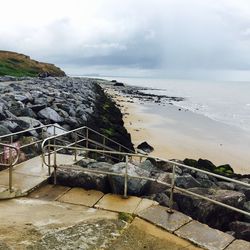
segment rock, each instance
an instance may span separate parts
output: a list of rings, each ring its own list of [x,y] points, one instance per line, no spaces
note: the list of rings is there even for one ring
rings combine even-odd
[[[147,190],[147,194],[154,194],[163,192],[170,188],[168,186],[157,182],[151,181],[149,182],[149,186]],[[172,173],[158,173],[158,175],[156,177],[157,180],[168,184],[170,185],[171,183],[172,177]]]
[[[200,178],[196,178],[196,180],[200,183],[200,187],[209,188],[216,188],[217,186],[214,182],[208,179]]]
[[[134,178],[128,178],[128,194],[131,195],[139,196],[144,194],[146,190],[148,185],[148,181],[146,180]],[[109,178],[111,188],[113,193],[118,194],[123,194],[124,192],[124,177],[110,175]],[[128,166],[128,175],[136,176],[140,177],[143,176],[148,177],[150,176],[150,172],[129,163]],[[121,162],[116,164],[112,166],[111,171],[115,173],[125,173],[125,169],[126,163]]]
[[[142,150],[147,153],[150,153],[155,149],[145,141],[143,142],[136,147],[141,150]]]
[[[144,161],[139,164],[138,167],[139,167],[145,170],[150,172],[155,171],[157,171],[157,168],[153,165],[151,161],[147,159],[147,160]]]
[[[115,82],[114,86],[124,87],[125,86],[124,83],[119,82]]]
[[[214,170],[216,167],[211,161],[203,159],[199,159],[197,163],[197,168],[206,170],[212,172],[214,172]]]
[[[176,186],[187,189],[187,188],[200,187],[201,187],[201,183],[198,181],[193,177],[189,174],[185,174],[181,176],[177,176],[175,180],[175,182]]]
[[[18,117],[18,120],[22,120],[24,122],[29,124],[29,128],[33,128],[38,127],[42,125],[44,125],[38,120],[30,117],[22,116],[23,117]]]
[[[104,171],[111,172],[112,167],[113,165],[109,163],[105,162],[92,162],[88,164],[87,167],[91,169],[101,170]]]
[[[234,171],[230,165],[228,164],[223,165],[219,166],[214,169],[214,173],[219,174],[226,175],[230,175],[234,173]]]
[[[28,107],[30,108],[35,112],[37,113],[41,110],[47,107],[46,106],[45,104],[40,104],[36,105],[32,105]]]
[[[195,176],[197,178],[209,180],[209,178],[207,174],[200,172],[196,171]]]
[[[11,131],[9,129],[2,125],[0,125],[0,136],[7,135],[7,134],[11,134]]]
[[[222,230],[227,231],[229,230],[228,226],[230,222],[242,218],[241,214],[228,209],[205,200],[189,195],[179,192],[174,192],[174,199],[177,203],[181,212],[183,212],[187,214],[193,218],[198,220],[203,223],[205,223],[212,227]],[[213,189],[201,188],[190,188],[189,191],[193,192],[212,199],[216,200],[234,207],[242,209],[245,201],[245,197],[242,193],[234,191],[228,190]]]
[[[248,201],[244,203],[243,208],[245,210],[248,212],[250,212],[250,201]],[[250,219],[250,218],[249,217],[249,219]]]
[[[19,101],[23,103],[27,103],[29,100],[28,96],[19,94],[16,94],[14,97],[16,101]]]
[[[183,163],[186,165],[193,167],[195,167],[196,168],[198,163],[197,160],[191,159],[185,158],[187,159],[184,159]]]
[[[71,117],[69,117],[65,119],[65,123],[67,124],[74,129],[74,128],[78,128],[80,124],[77,120],[78,119]]]
[[[244,210],[250,213],[250,201],[246,201],[243,206],[243,210]],[[246,222],[250,222],[250,216],[244,215],[244,221]]]
[[[63,122],[64,120],[56,111],[49,107],[48,107],[46,108],[45,108],[39,111],[38,114],[39,117],[50,120],[54,122]]]
[[[246,197],[247,200],[250,200],[250,188],[247,187],[242,185],[236,184],[235,186],[235,190],[242,192]]]
[[[157,193],[154,198],[154,200],[158,202],[160,205],[168,207],[169,205],[169,197],[164,193]]]
[[[1,124],[2,125],[6,128],[11,132],[14,133],[12,132],[16,132],[20,131],[20,126],[19,128],[18,124],[13,121],[9,120],[4,120],[6,121],[2,121]]]
[[[239,221],[235,221],[231,223],[230,222],[229,228],[233,231],[235,232],[235,237],[239,239],[244,239],[242,240],[250,241],[250,223]]]
[[[19,131],[29,129],[30,127],[29,123],[21,119],[17,118],[18,119],[9,120],[12,122],[16,124],[17,124],[17,131],[15,132]]]
[[[221,189],[234,190],[235,188],[235,184],[230,182],[222,181],[218,181],[217,184]]]
[[[70,169],[65,170],[61,169],[57,169],[57,182],[59,185],[63,185],[71,187],[81,187],[87,189],[92,189],[101,191],[105,193],[106,193],[110,192],[110,188],[108,179],[107,175],[103,174],[86,173],[82,172],[81,171],[80,167],[79,166],[79,171]]]
[[[37,118],[37,116],[33,111],[31,108],[26,107],[26,108],[21,109],[20,112],[20,116],[24,116],[33,118]]]

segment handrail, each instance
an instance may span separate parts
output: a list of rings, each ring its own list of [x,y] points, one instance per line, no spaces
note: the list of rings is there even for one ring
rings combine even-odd
[[[121,155],[126,156],[125,174],[121,174],[110,172],[99,170],[94,170],[85,168],[83,169],[76,169],[76,170],[84,172],[102,173],[104,174],[124,176],[124,196],[127,197],[127,185],[128,177],[133,178],[148,180],[160,183],[170,188],[169,212],[171,213],[173,212],[172,208],[173,204],[173,194],[175,189],[179,191],[187,194],[213,203],[248,216],[250,216],[250,213],[244,210],[229,205],[196,193],[179,187],[175,186],[175,166],[179,166],[185,168],[210,175],[215,177],[221,179],[239,184],[250,188],[250,184],[236,180],[220,175],[216,174],[203,170],[194,168],[180,163],[165,159],[152,156],[148,157],[152,159],[164,161],[172,164],[172,179],[171,184],[157,180],[158,179],[142,176],[135,176],[128,174],[127,169],[128,171],[128,157],[133,157],[147,158],[147,155],[131,153],[120,152],[114,151],[109,151],[79,147],[67,147],[68,149],[77,150],[81,150],[93,152],[105,153]],[[48,167],[54,167],[54,182],[56,185],[56,169],[63,166],[58,166],[55,161],[55,165],[51,165]],[[66,146],[58,145],[45,145],[47,146],[51,146],[55,148],[66,148]],[[70,167],[70,169],[74,169],[74,167]],[[45,160],[45,158],[42,159]]]
[[[10,156],[11,162],[8,164],[3,164],[1,163],[0,165],[4,166],[9,167],[9,190],[11,193],[12,189],[12,169],[14,165],[18,162],[20,154],[20,149],[15,146],[8,144],[0,143],[1,146],[10,148],[15,150],[16,152],[16,156],[14,161],[12,163],[12,151],[10,151]]]
[[[47,138],[43,141],[41,147],[42,145],[42,149],[46,143],[50,140],[55,139],[58,137],[64,136],[67,135],[72,134],[79,131],[84,129],[89,130],[95,133],[96,134],[101,136],[109,141],[113,142],[114,143],[124,149],[128,150],[128,152],[133,152],[132,150],[113,140],[98,132],[86,126],[84,126],[73,130],[67,131],[58,135],[54,135]],[[88,138],[87,139],[88,141]]]
[[[14,161],[8,164],[0,163],[1,167],[2,166],[10,167],[11,165],[13,166],[18,162],[20,154],[20,149],[15,146],[14,146],[10,144],[0,143],[0,146],[11,148],[15,150],[16,152],[16,156]]]

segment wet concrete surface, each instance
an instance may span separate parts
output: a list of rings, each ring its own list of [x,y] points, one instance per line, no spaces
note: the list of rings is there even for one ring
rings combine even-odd
[[[174,211],[174,213],[168,213],[168,208],[161,206],[153,206],[151,207],[138,213],[141,218],[146,220],[170,232],[173,232],[190,221],[192,220],[192,218],[181,213],[177,211]]]
[[[115,241],[108,249],[111,250],[129,250],[133,249],[140,250],[196,250],[201,249],[201,248],[195,246],[189,242],[180,238],[157,227],[139,218],[136,218],[125,232],[119,237]]]
[[[221,250],[226,248],[234,239],[234,237],[230,235],[215,229],[213,229],[208,226],[197,221],[191,221],[191,222],[185,225],[177,231],[175,233],[179,236],[186,239],[190,240],[190,241],[203,247],[210,250]]]

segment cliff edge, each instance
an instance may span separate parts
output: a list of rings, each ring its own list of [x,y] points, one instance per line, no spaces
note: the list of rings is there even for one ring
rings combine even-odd
[[[0,50],[0,76],[2,76],[6,75],[19,77],[26,76],[32,76],[32,77],[41,75],[42,76],[64,76],[66,75],[64,71],[52,64],[40,62],[37,61],[32,59],[28,56],[14,52]]]

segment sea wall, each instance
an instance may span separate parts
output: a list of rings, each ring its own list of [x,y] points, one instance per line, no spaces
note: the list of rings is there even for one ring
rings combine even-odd
[[[133,148],[130,137],[123,125],[122,114],[113,101],[107,96],[99,85],[99,80],[95,80],[86,78],[60,77],[34,78],[29,77],[21,78],[12,78],[0,77],[0,135],[4,135],[9,133],[16,132],[44,124],[56,123],[68,130],[74,129],[86,125],[104,134],[110,138],[119,142],[132,150]]]

